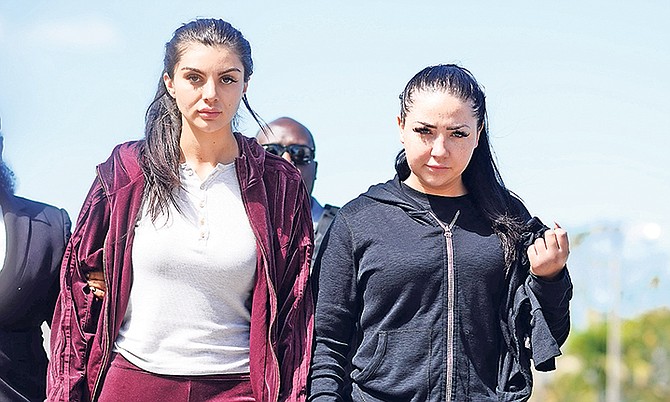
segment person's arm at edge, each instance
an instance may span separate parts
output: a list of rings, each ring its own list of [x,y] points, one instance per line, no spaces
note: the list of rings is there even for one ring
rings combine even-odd
[[[314,280],[317,284],[317,294],[315,320],[315,348],[310,376],[310,394],[309,401],[342,401],[350,399],[350,395],[345,395],[344,391],[349,380],[348,363],[357,314],[356,298],[356,277],[353,236],[345,215],[340,212],[333,222],[323,244],[314,267]]]
[[[533,245],[528,248],[528,255],[531,266],[529,287],[536,296],[541,306],[544,317],[554,338],[560,347],[567,338],[570,328],[569,302],[572,296],[572,285],[567,266],[567,261],[569,253],[568,233],[557,224],[554,229],[550,229],[545,232],[543,237],[536,239]]]
[[[50,289],[47,302],[50,307],[48,311],[52,311],[46,319],[46,323],[51,328],[53,313],[58,296],[60,292],[60,269],[62,265],[63,258],[62,258],[71,235],[71,221],[66,210],[62,209],[58,209],[58,214],[60,218],[60,227],[62,230],[62,238],[59,243],[55,245],[60,257],[52,262],[53,266],[52,269],[52,273],[54,273],[55,278]]]

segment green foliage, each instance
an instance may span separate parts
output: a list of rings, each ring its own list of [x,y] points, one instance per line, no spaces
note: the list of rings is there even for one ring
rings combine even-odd
[[[646,313],[636,318],[624,321],[621,328],[622,350],[622,376],[621,389],[622,401],[666,402],[670,400],[670,308],[660,308]],[[548,402],[573,401],[604,401],[606,381],[607,322],[595,322],[584,331],[573,331],[563,349],[565,355],[559,358],[558,369],[552,377],[552,381],[541,390],[544,400]]]

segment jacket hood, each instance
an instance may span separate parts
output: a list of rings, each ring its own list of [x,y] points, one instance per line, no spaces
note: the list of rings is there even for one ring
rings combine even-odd
[[[140,178],[143,178],[143,173],[139,161],[140,157],[145,141],[141,140],[123,143],[116,146],[107,160],[97,166],[97,171],[105,192],[109,195],[114,193],[120,189]]]
[[[430,218],[430,211],[427,210],[414,199],[405,192],[399,178],[396,174],[394,178],[384,183],[377,184],[370,187],[362,196],[374,200],[378,202],[395,206],[406,212],[409,216],[418,221],[428,224],[433,224],[434,220]]]
[[[97,171],[106,193],[110,195],[139,179],[144,177],[140,162],[141,154],[144,148],[145,140],[125,142],[116,146],[107,160],[97,166]],[[246,137],[239,133],[233,133],[239,147],[241,156],[236,158],[236,164],[240,165],[243,176],[241,180],[245,186],[249,186],[261,180],[264,172],[265,150],[255,139]]]
[[[410,208],[417,207],[413,201],[408,197],[407,197],[402,189],[399,178],[396,174],[394,178],[384,183],[373,185],[364,193],[361,195],[363,196],[385,204],[389,204],[399,206],[402,208]]]
[[[240,174],[240,186],[247,188],[263,181],[266,153],[263,147],[259,144],[255,138],[246,137],[239,133],[234,133],[240,152],[240,156],[235,161],[237,165],[237,169]]]

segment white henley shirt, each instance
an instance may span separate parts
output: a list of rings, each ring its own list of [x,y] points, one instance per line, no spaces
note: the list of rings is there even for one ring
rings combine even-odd
[[[226,165],[219,164],[203,181],[186,163],[180,166],[182,188],[177,191],[177,199],[181,212],[171,206],[169,217],[162,215],[153,223],[145,208],[135,228],[135,237],[132,250],[133,280],[129,303],[119,335],[115,342],[115,350],[136,366],[153,373],[169,375],[198,375],[249,373],[249,337],[251,297],[256,268],[256,242],[242,200],[234,163]]]

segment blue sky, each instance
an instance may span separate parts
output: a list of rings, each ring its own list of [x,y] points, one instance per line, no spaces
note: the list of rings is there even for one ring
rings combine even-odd
[[[110,2],[5,0],[0,5],[0,113],[5,141],[5,157],[19,177],[18,194],[67,208],[74,220],[94,175],[94,166],[105,159],[115,144],[142,137],[144,113],[160,76],[163,46],[180,24],[199,16],[225,18],[243,32],[252,45],[255,67],[248,93],[251,104],[267,122],[284,114],[297,118],[311,129],[316,139],[319,172],[314,194],[322,203],[343,204],[374,184],[392,177],[394,156],[400,147],[395,119],[398,109],[398,95],[412,75],[427,65],[456,62],[470,69],[487,91],[492,141],[506,184],[523,198],[530,211],[549,222],[556,220],[568,227],[583,228],[605,221],[634,226],[653,223],[651,233],[667,246],[669,241],[670,158],[668,154],[669,138],[670,94],[670,3],[663,1],[618,2],[594,1],[537,2],[523,1],[489,2],[407,1],[200,1],[155,3],[125,0]],[[257,130],[248,115],[240,128],[251,137]]]

